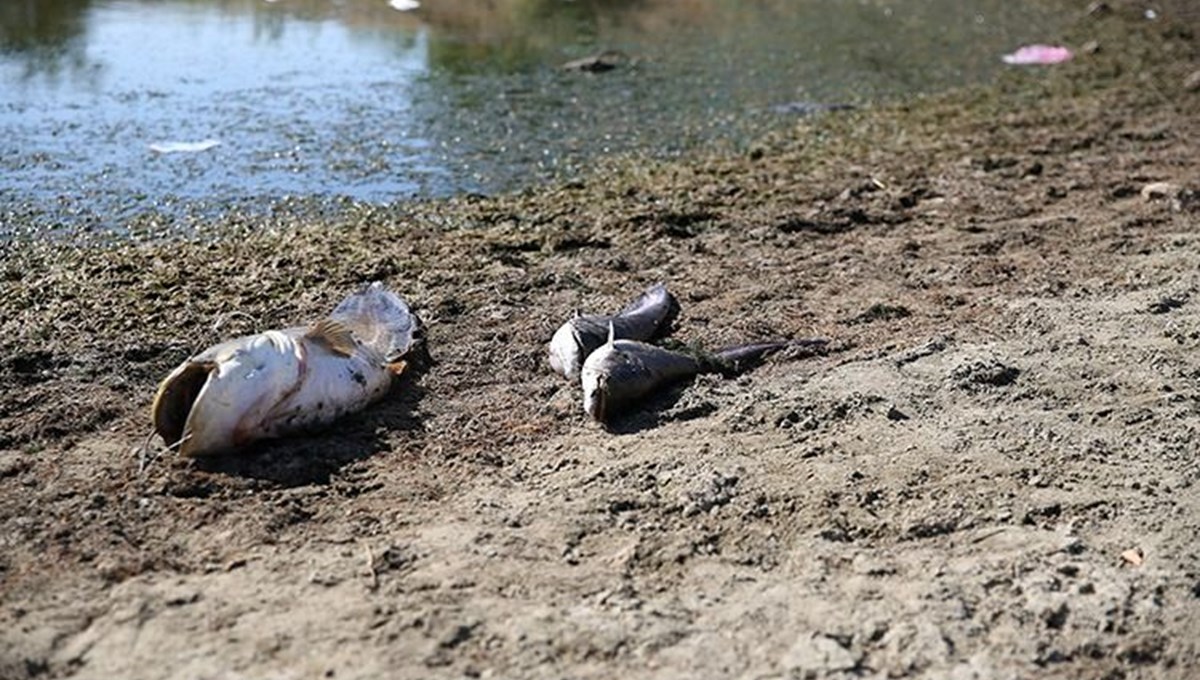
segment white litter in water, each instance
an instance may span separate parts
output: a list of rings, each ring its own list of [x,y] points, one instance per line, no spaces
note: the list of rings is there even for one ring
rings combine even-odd
[[[389,0],[389,5],[394,9],[401,11],[410,11],[420,8],[420,3],[416,0]]]
[[[1021,47],[1012,54],[1005,55],[1001,58],[1005,63],[1015,65],[1046,65],[1059,63],[1070,60],[1073,56],[1072,50],[1063,46],[1043,45],[1038,44]]]
[[[197,142],[165,142],[151,143],[149,146],[150,150],[161,154],[176,153],[193,153],[205,151],[220,145],[221,141],[213,139],[208,139]]]

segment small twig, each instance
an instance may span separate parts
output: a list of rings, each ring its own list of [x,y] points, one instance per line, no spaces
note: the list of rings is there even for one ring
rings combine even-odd
[[[138,450],[138,472],[139,476],[143,474],[146,468],[147,462],[147,455],[152,441],[155,435],[155,432],[152,428]],[[156,460],[159,456],[155,456]]]
[[[153,458],[149,460],[147,455],[156,432],[152,430],[145,439],[141,447],[138,448],[138,472],[139,476],[144,473],[148,463],[159,459],[164,454],[177,449],[193,435],[189,433],[173,444],[158,447]]]
[[[971,541],[972,544],[977,544],[997,535],[1005,532],[1007,528],[1001,527],[994,530],[975,537]]]

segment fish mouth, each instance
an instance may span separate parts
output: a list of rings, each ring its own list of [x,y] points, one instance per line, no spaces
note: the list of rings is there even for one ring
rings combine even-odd
[[[178,450],[187,438],[186,426],[193,407],[209,378],[212,371],[218,366],[211,362],[188,362],[162,383],[153,401],[152,412],[155,432],[162,437],[169,449]]]
[[[585,390],[585,409],[595,420],[604,423],[608,414],[607,401],[608,392],[607,387],[607,376],[601,375],[595,375],[595,383],[590,390]]]

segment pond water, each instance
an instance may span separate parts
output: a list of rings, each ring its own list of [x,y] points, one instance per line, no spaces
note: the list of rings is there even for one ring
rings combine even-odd
[[[793,103],[857,103],[988,79],[1003,67],[998,57],[1019,44],[1046,38],[1060,22],[1042,3],[1007,0],[512,0],[427,0],[414,10],[400,11],[401,0],[1,0],[0,5],[0,240],[22,234],[121,232],[150,214],[167,231],[236,211],[268,213],[295,202],[335,209],[350,200],[377,203],[515,188],[580,172],[605,153],[635,150],[666,156],[713,144],[742,145],[773,126],[787,125],[808,109]],[[616,50],[616,67],[603,73],[563,68],[564,62]]]

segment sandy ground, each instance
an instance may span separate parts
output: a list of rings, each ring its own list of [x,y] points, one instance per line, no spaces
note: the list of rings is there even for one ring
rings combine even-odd
[[[1194,23],[1141,19],[1139,5],[1118,5],[1113,13],[1081,17],[1067,40],[1101,48],[1059,68],[1014,72],[995,85],[887,108],[802,122],[743,157],[695,158],[679,165],[618,160],[589,180],[502,197],[364,210],[332,224],[247,225],[245,236],[206,241],[77,248],[43,243],[7,247],[0,273],[0,678],[626,677],[1189,678],[1200,672],[1200,216],[1200,96],[1184,84],[1199,67]],[[406,293],[427,321],[434,364],[405,378],[386,401],[322,434],[262,445],[242,454],[196,463],[157,453],[138,471],[153,385],[188,354],[228,336],[316,319],[355,284],[378,277]],[[577,388],[547,371],[544,342],[574,308],[610,311],[656,280],[666,281],[684,304],[675,337],[709,346],[780,336],[826,336],[833,342],[822,355],[784,354],[739,379],[707,376],[664,393],[607,432],[583,417]]]

